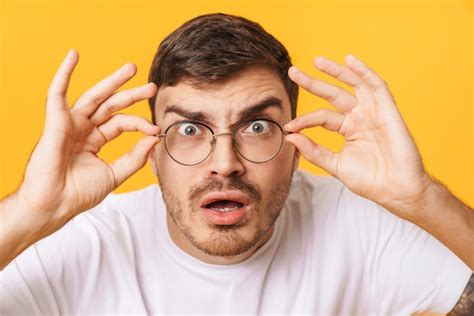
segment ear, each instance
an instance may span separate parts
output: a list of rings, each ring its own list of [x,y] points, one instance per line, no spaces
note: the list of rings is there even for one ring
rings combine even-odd
[[[155,148],[153,148],[150,152],[149,156],[148,157],[148,161],[149,161],[152,168],[153,172],[156,178],[157,176],[158,178],[158,169],[156,163],[156,159]]]

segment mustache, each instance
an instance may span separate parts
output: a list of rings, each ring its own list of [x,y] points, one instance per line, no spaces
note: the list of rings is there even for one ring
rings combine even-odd
[[[197,202],[198,200],[203,194],[211,192],[229,190],[239,190],[247,194],[251,200],[258,202],[261,200],[261,196],[260,191],[258,185],[252,184],[247,180],[239,176],[231,175],[227,181],[216,179],[206,179],[201,183],[194,185],[190,188],[188,197],[189,201],[193,202]]]

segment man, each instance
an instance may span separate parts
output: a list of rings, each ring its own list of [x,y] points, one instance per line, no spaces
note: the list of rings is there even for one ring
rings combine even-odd
[[[236,16],[217,14],[198,17],[184,24],[161,43],[150,71],[150,83],[133,89],[115,92],[135,74],[136,68],[129,63],[90,89],[70,109],[65,101],[68,83],[79,56],[71,50],[53,79],[48,94],[45,130],[27,165],[24,180],[18,191],[0,202],[1,246],[0,311],[7,313],[259,313],[342,315],[408,314],[429,311],[468,315],[473,310],[474,216],[471,210],[425,172],[421,158],[383,79],[356,58],[348,55],[345,67],[322,57],[315,59],[315,67],[353,87],[355,94],[309,76],[292,66],[286,48],[257,24]],[[109,165],[96,156],[104,144],[127,131],[140,131],[146,135],[131,151]],[[118,195],[108,194],[144,165],[148,158],[161,183],[136,192]],[[331,152],[299,132],[315,125],[343,134],[347,143],[340,153]],[[336,111],[321,110],[296,118],[298,85],[335,105]],[[153,124],[140,117],[113,113],[149,97]],[[335,178],[316,177],[296,170],[300,155],[331,173]]]

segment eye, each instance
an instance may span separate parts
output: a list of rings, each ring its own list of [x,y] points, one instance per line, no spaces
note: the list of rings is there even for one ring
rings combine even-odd
[[[199,126],[195,124],[191,123],[181,123],[183,124],[179,124],[178,131],[179,134],[185,136],[194,136],[202,134],[202,131],[201,131]]]
[[[243,133],[258,134],[268,133],[271,129],[271,123],[267,121],[263,120],[256,120],[258,121],[253,121],[244,127]]]

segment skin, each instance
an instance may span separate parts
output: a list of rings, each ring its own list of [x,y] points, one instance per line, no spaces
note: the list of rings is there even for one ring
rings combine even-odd
[[[441,241],[470,267],[474,271],[474,213],[472,209],[454,196],[444,185],[430,176],[425,170],[418,150],[402,118],[386,82],[374,71],[354,56],[348,55],[345,60],[346,65],[341,65],[323,57],[319,57],[314,60],[314,67],[352,87],[354,93],[307,75],[295,67],[289,69],[290,78],[309,92],[328,101],[334,106],[336,110],[318,110],[296,118],[283,127],[296,133],[286,136],[286,140],[294,144],[302,155],[308,160],[324,169],[339,179],[352,191],[381,205],[394,214],[419,226]],[[346,141],[343,148],[338,154],[331,151],[300,133],[306,128],[319,126],[342,135]]]
[[[159,177],[164,199],[168,210],[167,221],[171,239],[184,251],[205,262],[215,264],[230,264],[240,262],[251,256],[257,249],[271,237],[275,220],[279,214],[286,200],[293,171],[297,166],[297,156],[293,145],[285,143],[277,156],[270,161],[260,164],[250,162],[241,157],[233,148],[230,136],[219,137],[211,156],[202,163],[194,166],[184,166],[172,160],[166,151],[163,143],[158,144],[150,159],[154,172]],[[291,120],[291,112],[290,103],[285,89],[281,81],[273,71],[262,67],[254,67],[243,71],[228,81],[202,89],[195,89],[191,83],[185,81],[171,87],[166,87],[158,92],[155,108],[158,125],[164,130],[176,121],[187,119],[176,113],[163,113],[168,106],[177,105],[188,111],[206,113],[210,118],[209,125],[215,133],[231,132],[233,126],[241,122],[239,114],[244,110],[269,97],[279,98],[282,102],[282,108],[268,107],[254,117],[256,118],[264,115],[283,125]],[[223,189],[240,189],[252,199],[252,205],[244,224],[238,227],[230,228],[209,225],[198,209],[199,201],[206,193],[218,191]],[[189,198],[198,189],[198,193]]]
[[[61,228],[65,223],[78,214],[100,203],[108,194],[145,165],[149,152],[158,141],[154,135],[160,130],[144,118],[115,113],[141,100],[152,97],[157,91],[155,84],[150,84],[118,92],[116,91],[136,74],[136,65],[127,63],[113,74],[98,83],[86,92],[70,107],[67,101],[67,91],[71,75],[80,57],[75,50],[71,50],[63,61],[55,75],[49,88],[46,104],[46,120],[43,132],[28,162],[23,181],[18,190],[0,201],[0,270],[24,250],[34,243]],[[131,151],[111,163],[104,162],[96,155],[104,145],[124,132],[139,131],[147,135],[138,142]]]
[[[198,185],[211,178],[227,187],[232,174],[246,179],[248,186],[259,190],[262,203],[269,200],[274,175],[283,174],[288,179],[297,162],[297,153],[286,147],[276,159],[264,165],[252,165],[240,160],[232,150],[228,139],[220,138],[214,155],[200,167],[186,169],[171,164],[159,146],[152,152],[159,139],[153,135],[160,133],[160,128],[139,117],[115,113],[157,93],[156,85],[150,84],[117,92],[136,72],[135,66],[129,63],[90,89],[70,107],[67,102],[67,89],[71,75],[78,61],[78,52],[70,51],[56,73],[48,92],[45,128],[28,162],[23,181],[18,190],[0,201],[0,268],[2,269],[30,245],[60,229],[68,220],[99,203],[124,181],[145,165],[148,157],[152,157],[155,171],[171,194],[165,198],[175,213],[182,208],[182,225],[167,218],[171,236],[177,245],[197,258],[210,262],[214,259],[191,243],[181,230],[191,219],[200,220],[186,212],[187,193],[191,190],[190,183]],[[295,119],[284,126],[285,130],[296,132],[284,139],[289,144],[293,144],[306,159],[338,178],[351,190],[378,203],[394,214],[418,225],[443,243],[474,270],[474,213],[471,208],[458,199],[442,184],[427,174],[418,151],[398,110],[388,87],[381,77],[355,57],[348,55],[343,66],[323,57],[315,59],[316,68],[353,87],[353,93],[305,74],[294,67],[289,70],[290,79],[315,95],[327,100],[335,106],[335,110],[318,110]],[[207,104],[213,111],[216,132],[228,131],[231,124],[235,122],[235,109],[243,109],[251,96],[238,87],[226,86],[225,90],[192,91],[189,87],[177,85],[183,95],[170,91],[161,95],[171,98],[191,98],[202,101],[213,99],[213,103]],[[112,163],[104,162],[96,155],[106,143],[127,131],[139,131],[146,135],[130,151]],[[342,152],[334,153],[300,133],[304,128],[321,127],[342,134],[346,141]],[[222,257],[218,263],[232,263],[244,260],[268,239],[272,231],[271,225],[254,246],[239,255]],[[256,95],[268,91],[277,94],[276,81],[260,69],[250,77],[264,75],[255,85]],[[252,233],[266,229],[254,224],[265,218],[261,211],[264,207],[254,209],[248,226],[241,229],[245,240],[251,240]],[[459,310],[472,310],[472,281],[460,301]],[[200,224],[196,227],[194,235],[202,234],[204,239],[211,237],[211,229]],[[284,100],[285,110],[280,122],[289,121],[288,102]],[[176,183],[170,180],[174,172],[182,177],[176,177]],[[204,107],[203,103],[196,102],[198,107]]]

